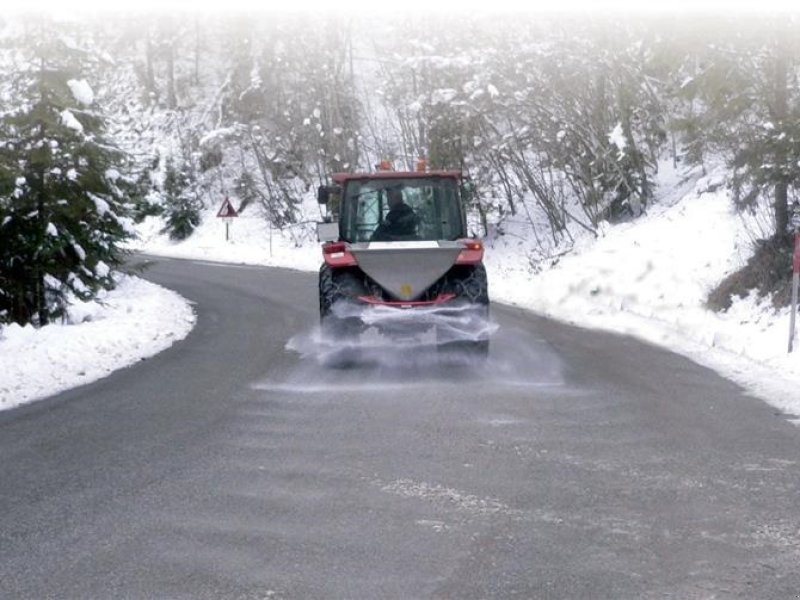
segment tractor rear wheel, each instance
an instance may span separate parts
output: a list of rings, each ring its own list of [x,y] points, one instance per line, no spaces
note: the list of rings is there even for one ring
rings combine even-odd
[[[361,333],[362,326],[356,297],[367,293],[362,277],[356,271],[349,269],[331,269],[326,263],[320,269],[319,278],[319,293],[320,319],[323,332],[337,339],[354,337]]]
[[[474,319],[473,326],[484,328],[489,318],[489,306],[488,279],[484,265],[479,264],[472,266],[461,266],[455,267],[448,273],[443,291],[456,295],[452,302],[463,307]],[[475,339],[473,332],[465,332],[465,339],[455,339],[451,332],[442,332],[439,342],[442,350],[452,350],[482,359],[488,356],[489,350],[489,339]]]

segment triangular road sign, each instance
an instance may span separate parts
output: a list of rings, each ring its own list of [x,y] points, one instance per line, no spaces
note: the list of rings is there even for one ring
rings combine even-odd
[[[228,198],[226,197],[218,213],[217,212],[217,217],[224,218],[239,217],[237,212]]]

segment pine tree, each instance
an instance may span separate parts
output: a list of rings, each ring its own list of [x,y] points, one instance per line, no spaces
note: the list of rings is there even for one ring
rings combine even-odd
[[[189,179],[184,169],[177,169],[172,160],[168,160],[164,184],[165,204],[165,217],[166,225],[163,231],[168,232],[171,239],[176,240],[184,240],[190,236],[201,221],[200,212],[201,206],[194,196],[190,186]]]
[[[119,185],[125,157],[104,137],[104,118],[96,108],[92,88],[80,77],[81,67],[90,66],[91,56],[78,48],[50,22],[42,18],[15,40],[15,54],[18,64],[12,84],[15,108],[0,113],[0,239],[0,322],[43,325],[65,314],[72,295],[84,300],[92,299],[99,290],[114,287],[113,269],[120,265],[123,255],[119,244],[132,235]]]
[[[764,39],[760,52],[754,53],[758,68],[750,82],[748,103],[742,113],[734,135],[729,141],[731,152],[730,164],[733,169],[733,187],[735,198],[742,207],[752,205],[761,197],[771,201],[774,218],[774,235],[788,243],[789,207],[790,194],[796,198],[800,187],[800,166],[798,146],[800,139],[800,97],[797,93],[797,67],[800,63],[800,45],[791,46],[789,29],[776,26],[770,40]]]
[[[800,95],[798,91],[797,69],[800,64],[800,47],[792,36],[797,21],[791,16],[781,23],[767,16],[744,24],[739,18],[716,22],[711,37],[707,27],[688,40],[683,40],[684,31],[676,38],[683,53],[683,67],[675,70],[682,80],[674,95],[677,100],[679,117],[672,124],[683,133],[687,161],[702,165],[704,153],[713,152],[724,157],[732,175],[731,186],[736,206],[741,209],[751,209],[757,205],[769,203],[774,219],[773,231],[758,232],[781,241],[777,245],[787,244],[788,204],[799,192],[800,170],[798,144],[800,140]]]

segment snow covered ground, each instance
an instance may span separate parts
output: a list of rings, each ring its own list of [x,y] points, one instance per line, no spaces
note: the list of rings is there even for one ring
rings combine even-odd
[[[627,223],[602,227],[599,238],[586,234],[577,237],[572,249],[555,260],[531,260],[536,250],[523,237],[526,224],[507,226],[505,234],[486,241],[492,299],[516,305],[571,323],[628,334],[680,353],[725,375],[786,413],[800,416],[800,354],[787,355],[788,310],[775,311],[767,300],[750,297],[736,301],[730,310],[719,315],[703,307],[709,290],[726,275],[741,266],[751,254],[752,226],[734,212],[720,173],[702,177],[696,174],[682,174],[663,168],[658,199],[640,219]],[[20,367],[0,373],[0,409],[81,383],[152,354],[187,334],[193,321],[192,312],[174,295],[140,280],[130,279],[106,298],[107,307],[84,308],[93,319],[80,325],[51,326],[41,331],[11,327],[0,333],[0,361]],[[254,206],[231,223],[229,241],[225,240],[225,223],[214,216],[218,207],[210,207],[201,226],[189,240],[176,244],[158,232],[162,224],[154,218],[141,225],[139,248],[151,254],[246,264],[282,266],[304,270],[317,270],[320,260],[319,249],[307,224],[283,233],[271,231]],[[83,318],[74,311],[73,322]]]
[[[40,329],[13,324],[0,330],[0,409],[8,409],[104,377],[112,371],[135,363],[159,352],[186,336],[194,325],[195,316],[189,304],[176,293],[136,277],[125,276],[114,291],[101,294],[100,302],[77,302],[73,304],[67,322],[49,325]]]
[[[800,354],[788,354],[789,308],[775,311],[768,298],[758,299],[755,294],[736,300],[728,311],[718,314],[704,307],[709,292],[727,275],[741,267],[751,255],[753,234],[757,226],[735,212],[720,172],[706,177],[662,182],[662,196],[646,215],[630,223],[603,227],[597,239],[586,237],[577,241],[573,250],[533,277],[528,266],[512,260],[507,243],[488,253],[492,297],[569,323],[627,334],[675,351],[719,372],[789,415],[800,415]]]

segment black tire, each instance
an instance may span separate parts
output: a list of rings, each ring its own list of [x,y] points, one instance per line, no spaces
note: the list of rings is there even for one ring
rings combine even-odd
[[[334,304],[338,299],[338,290],[334,283],[331,269],[327,264],[323,264],[320,269],[319,274],[319,307],[321,320],[325,319],[330,313]]]
[[[487,273],[483,264],[472,266],[456,266],[447,274],[443,292],[455,294],[454,303],[467,306],[474,310],[480,320],[489,321],[489,305],[488,282]],[[440,345],[440,349],[446,352],[452,351],[482,360],[489,355],[489,339],[467,340],[445,339]]]
[[[361,333],[362,325],[360,318],[356,315],[343,317],[335,315],[333,310],[334,306],[341,303],[350,303],[355,306],[356,298],[367,293],[363,278],[358,271],[350,269],[332,269],[325,263],[321,268],[319,274],[319,293],[320,319],[323,332],[336,338],[348,338],[353,337]]]
[[[487,313],[489,304],[488,281],[486,270],[483,264],[471,266],[463,266],[455,267],[448,273],[444,291],[456,295],[456,300],[467,303],[486,307]]]

